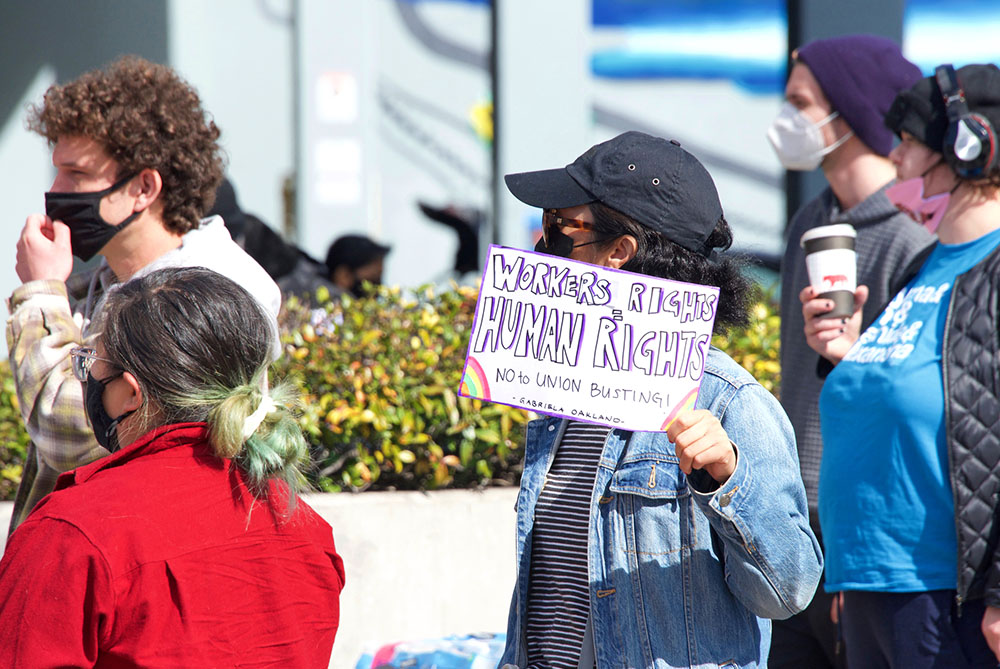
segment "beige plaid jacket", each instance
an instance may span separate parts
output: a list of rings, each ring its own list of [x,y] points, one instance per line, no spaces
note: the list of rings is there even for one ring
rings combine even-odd
[[[64,283],[52,280],[31,281],[16,288],[8,301],[9,317],[6,330],[10,364],[14,378],[22,416],[31,440],[14,506],[10,527],[11,533],[45,495],[53,490],[59,474],[95,460],[108,453],[96,441],[85,412],[82,385],[73,375],[69,353],[72,348],[93,341],[97,334],[90,327],[91,317],[96,313],[106,289],[116,281],[111,269],[103,265],[96,269],[73,275]]]

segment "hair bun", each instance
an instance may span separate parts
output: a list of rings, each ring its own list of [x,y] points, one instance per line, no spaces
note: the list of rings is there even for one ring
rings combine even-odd
[[[242,437],[244,441],[250,438],[256,431],[269,413],[274,410],[277,406],[269,394],[264,393],[258,406],[255,410],[244,419],[242,429]]]

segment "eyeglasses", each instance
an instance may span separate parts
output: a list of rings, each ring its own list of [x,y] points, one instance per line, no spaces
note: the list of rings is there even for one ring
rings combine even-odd
[[[113,366],[118,367],[115,363],[108,359],[99,357],[95,349],[90,347],[75,347],[70,351],[70,355],[72,363],[73,374],[79,381],[83,382],[87,381],[91,369],[95,361],[101,360]]]
[[[594,223],[577,219],[565,218],[557,215],[554,210],[543,210],[542,217],[542,237],[547,247],[550,243],[549,236],[552,229],[568,228],[572,229],[589,230],[595,230],[596,227]]]

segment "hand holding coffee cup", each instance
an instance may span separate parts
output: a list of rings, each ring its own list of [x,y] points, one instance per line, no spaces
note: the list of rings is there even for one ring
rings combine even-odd
[[[827,299],[834,303],[834,308],[820,317],[825,318],[843,318],[851,316],[854,311],[857,274],[855,248],[856,232],[852,225],[846,224],[833,224],[810,229],[802,235],[801,244],[805,251],[805,259],[810,283],[819,298]]]

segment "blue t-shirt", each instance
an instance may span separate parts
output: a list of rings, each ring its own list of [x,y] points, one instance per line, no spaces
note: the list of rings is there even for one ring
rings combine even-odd
[[[826,379],[820,398],[821,427],[824,447],[820,472],[819,510],[826,555],[826,587],[828,591],[851,590],[914,592],[957,588],[957,540],[945,434],[945,412],[941,361],[943,337],[948,306],[955,278],[980,263],[1000,242],[1000,229],[971,242],[953,245],[937,244],[918,274],[891,302]]]

